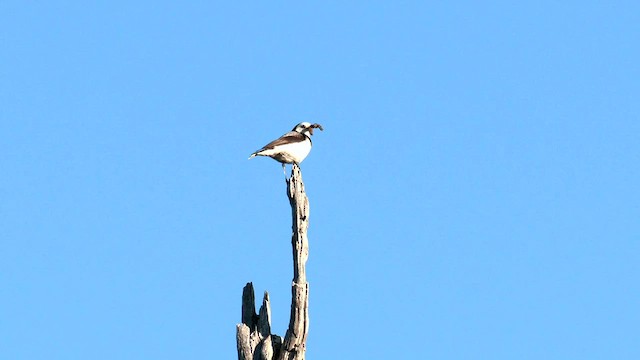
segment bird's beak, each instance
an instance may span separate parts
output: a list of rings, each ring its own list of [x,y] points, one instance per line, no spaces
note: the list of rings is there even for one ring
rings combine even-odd
[[[314,123],[308,128],[310,135],[313,135],[313,129],[318,128],[322,131],[323,131],[323,127],[319,124],[318,123]]]

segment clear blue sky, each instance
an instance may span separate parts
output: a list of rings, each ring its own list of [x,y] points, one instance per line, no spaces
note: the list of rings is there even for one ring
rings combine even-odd
[[[640,6],[637,1],[425,2],[325,2],[314,5],[291,2],[250,3],[139,1],[65,1],[37,2],[4,0],[0,8],[0,359],[235,359],[235,324],[239,322],[242,286],[253,280],[259,298],[264,290],[271,292],[274,332],[283,335],[289,318],[291,276],[290,213],[280,164],[265,158],[246,160],[249,154],[302,121],[320,122],[326,130],[315,134],[313,151],[301,166],[311,206],[309,276],[311,314],[308,359],[640,359],[638,328],[640,321]]]

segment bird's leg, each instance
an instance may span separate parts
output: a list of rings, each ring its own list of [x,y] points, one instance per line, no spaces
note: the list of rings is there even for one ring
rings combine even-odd
[[[286,170],[285,163],[282,163],[283,172],[285,177],[286,180]]]

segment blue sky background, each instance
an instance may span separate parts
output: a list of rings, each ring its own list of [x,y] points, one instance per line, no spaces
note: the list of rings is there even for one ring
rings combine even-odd
[[[283,336],[289,319],[291,277],[290,212],[280,165],[269,159],[246,160],[250,153],[302,121],[320,122],[326,130],[315,134],[313,151],[301,167],[311,205],[310,254],[307,270],[311,289],[308,359],[640,359],[640,264],[640,47],[640,6],[636,1],[436,2],[396,2],[250,3],[139,1],[58,2],[1,1],[0,8],[0,359],[235,359],[235,324],[239,322],[242,286],[253,280],[258,295],[267,289],[272,297],[273,331]]]

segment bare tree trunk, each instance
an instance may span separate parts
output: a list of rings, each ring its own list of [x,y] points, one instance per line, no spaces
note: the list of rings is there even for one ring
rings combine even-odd
[[[279,336],[271,333],[271,314],[269,296],[265,291],[262,305],[258,314],[255,313],[255,297],[252,283],[247,283],[243,290],[242,305],[242,323],[237,325],[237,338],[238,360],[305,360],[306,343],[309,323],[308,306],[309,285],[306,279],[305,267],[308,256],[308,243],[307,234],[309,211],[308,199],[305,192],[301,174],[299,167],[294,164],[292,168],[291,176],[287,183],[287,193],[292,209],[292,242],[294,273],[292,287],[292,296],[290,322],[284,340]]]

